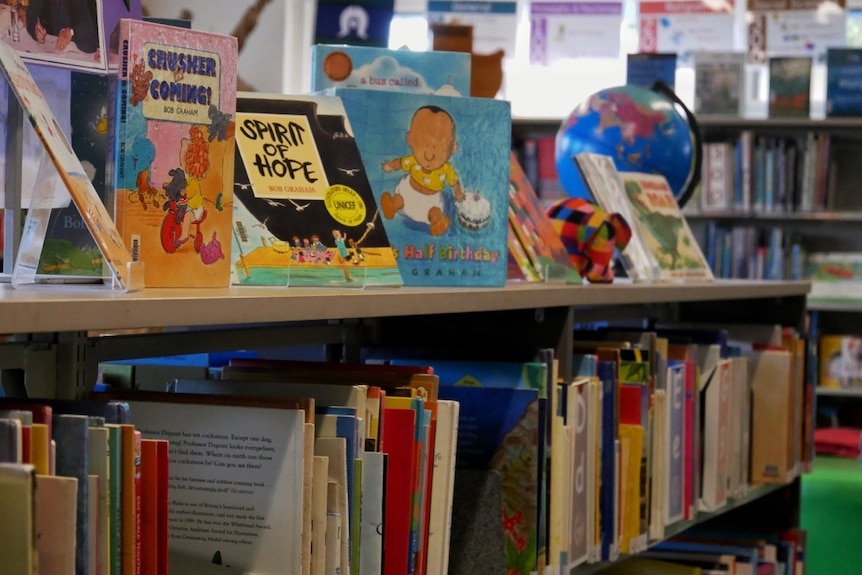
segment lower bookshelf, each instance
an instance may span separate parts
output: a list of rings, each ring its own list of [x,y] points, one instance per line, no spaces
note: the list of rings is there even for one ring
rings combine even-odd
[[[337,362],[359,361],[368,348],[393,349],[413,346],[425,350],[468,350],[478,358],[496,357],[514,361],[535,356],[536,350],[553,350],[562,381],[573,382],[575,330],[584,322],[610,322],[633,329],[658,323],[699,324],[777,324],[803,330],[807,282],[720,281],[700,284],[643,285],[622,283],[584,286],[511,284],[501,288],[354,290],[224,288],[213,290],[147,290],[109,296],[75,291],[17,291],[7,286],[0,288],[0,330],[9,335],[0,341],[0,388],[7,395],[83,400],[92,391],[101,364],[106,361],[242,349],[259,350],[312,345],[323,347],[326,360]],[[710,513],[696,513],[691,520],[670,522],[663,532],[667,539],[695,526],[727,518],[741,510],[756,509],[760,516],[781,516],[783,527],[798,527],[798,479],[783,485],[758,485]],[[571,475],[547,476],[549,488],[539,513],[550,526],[556,497],[572,488]],[[587,575],[608,567],[613,563],[598,561],[573,568],[573,575]],[[555,451],[546,452],[548,474],[554,474]],[[544,400],[558,402],[556,384]],[[565,425],[561,414],[548,426]],[[555,544],[549,527],[545,544]],[[782,504],[791,510],[789,518],[780,512]],[[775,494],[783,494],[779,504],[772,502]]]

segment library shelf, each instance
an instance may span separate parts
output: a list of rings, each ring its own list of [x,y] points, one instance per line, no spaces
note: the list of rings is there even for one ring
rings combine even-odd
[[[819,396],[830,397],[853,398],[862,398],[862,388],[840,388],[824,387],[818,386],[815,393]]]
[[[0,286],[0,334],[143,328],[154,328],[263,323],[424,315],[562,307],[582,308],[689,302],[713,302],[770,298],[804,297],[810,288],[808,282],[723,280],[714,282],[667,284],[642,284],[622,283],[583,285],[510,283],[500,288],[421,288],[405,287],[389,289],[252,288],[238,287],[207,289],[149,289],[118,294],[63,290],[17,290],[7,285]]]

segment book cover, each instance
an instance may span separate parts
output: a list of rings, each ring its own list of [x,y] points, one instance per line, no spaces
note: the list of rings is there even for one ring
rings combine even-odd
[[[849,335],[822,334],[819,338],[818,347],[818,360],[819,370],[818,385],[827,388],[862,388],[862,338]]]
[[[67,575],[75,571],[76,526],[77,500],[77,478],[36,474],[36,499],[35,503],[39,575]]]
[[[385,483],[385,493],[383,547],[383,574],[388,575],[408,572],[411,550],[411,517],[413,486],[418,467],[416,444],[416,412],[412,409],[403,409],[395,407],[384,407],[386,425],[382,429],[380,452],[387,454],[387,461]]]
[[[216,560],[235,569],[269,575],[284,572],[284,565],[297,565],[300,557],[300,535],[302,527],[304,410],[291,408],[296,402],[163,394],[139,394],[141,400],[130,400],[132,421],[146,439],[169,439],[171,479],[170,496],[170,560],[188,565],[187,572],[199,572]],[[216,518],[216,512],[225,514]]]
[[[436,93],[465,96],[470,95],[471,54],[466,52],[428,51],[420,52],[404,49],[394,50],[376,47],[350,45],[316,44],[312,52],[312,76],[311,91],[317,91],[332,88],[354,88],[424,93]]]
[[[29,0],[3,3],[0,7],[0,33],[4,42],[18,52],[21,57],[29,61],[74,69],[86,70],[92,73],[107,71],[113,61],[107,46],[110,35],[120,18],[141,19],[142,12],[140,0],[104,0],[57,2],[46,0]]]
[[[230,284],[230,249],[235,137],[237,41],[234,37],[123,18],[118,29],[118,45],[122,58],[114,86],[114,96],[109,114],[113,156],[110,160],[109,188],[112,192],[116,223],[129,249],[143,262],[145,287],[224,287]]]
[[[510,224],[540,279],[546,281],[562,281],[579,284],[583,282],[580,274],[571,262],[564,244],[547,215],[532,185],[527,178],[514,153],[510,153],[509,214]]]
[[[75,568],[76,575],[87,575],[89,568],[89,537],[88,526],[90,520],[88,510],[88,464],[89,422],[87,416],[66,414],[53,414],[52,438],[56,445],[56,475],[77,478],[77,498]]]
[[[234,206],[232,283],[239,285],[339,286],[401,286],[402,282],[397,262],[370,185],[367,173],[340,98],[333,96],[284,96],[246,93],[239,96],[237,106]]]
[[[3,559],[3,572],[12,575],[32,575],[42,572],[37,569],[38,563],[36,514],[36,476],[34,466],[25,464],[0,463],[0,531],[3,535],[0,539],[0,555]]]
[[[808,118],[810,114],[810,101],[812,62],[812,57],[796,56],[792,57],[770,57],[769,62],[769,94],[768,113],[769,117],[801,117]]]
[[[131,261],[131,257],[111,217],[80,160],[73,150],[51,109],[21,58],[7,44],[0,42],[0,64],[12,90],[38,136],[58,174],[65,185],[92,236],[99,248],[104,261],[121,287],[131,287],[127,266]],[[21,247],[16,265],[16,275],[19,270],[35,275],[41,255],[45,221],[28,217],[21,237]]]
[[[744,93],[744,76],[745,54],[741,52],[699,52],[694,55],[695,92],[694,113],[704,115],[722,115],[741,116],[743,111]]]
[[[651,88],[657,81],[661,81],[674,90],[677,59],[677,53],[632,53],[627,55],[626,64],[626,84],[635,85]]]
[[[501,100],[354,89],[336,89],[346,108],[386,231],[397,254],[399,269],[406,286],[503,286],[507,280],[508,178],[511,131],[510,104]]]
[[[826,55],[826,117],[843,117],[862,116],[862,49],[856,48],[827,48]]]
[[[704,280],[713,280],[712,272],[692,232],[687,223],[665,178],[661,175],[630,172],[619,172],[631,211],[631,224],[637,231],[633,230],[633,237],[636,233],[653,255],[660,269],[660,279],[667,281]]]

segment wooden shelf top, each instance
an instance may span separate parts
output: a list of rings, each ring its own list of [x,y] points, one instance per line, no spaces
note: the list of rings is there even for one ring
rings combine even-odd
[[[501,288],[415,288],[407,287],[387,289],[303,288],[272,288],[238,287],[206,289],[150,289],[118,294],[70,289],[18,290],[7,284],[0,286],[0,334],[192,326],[209,326],[337,319],[346,319],[507,310],[570,306],[585,308],[663,303],[792,297],[804,297],[811,288],[808,282],[722,281],[706,283],[666,284],[644,284],[618,283],[607,285],[521,284],[511,283]]]

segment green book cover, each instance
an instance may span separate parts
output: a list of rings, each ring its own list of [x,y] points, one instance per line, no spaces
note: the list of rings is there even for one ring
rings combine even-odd
[[[109,431],[108,447],[109,455],[109,506],[110,528],[109,534],[110,550],[110,562],[108,574],[113,575],[121,575],[121,553],[120,549],[121,533],[121,459],[121,436],[119,424],[105,424]]]

